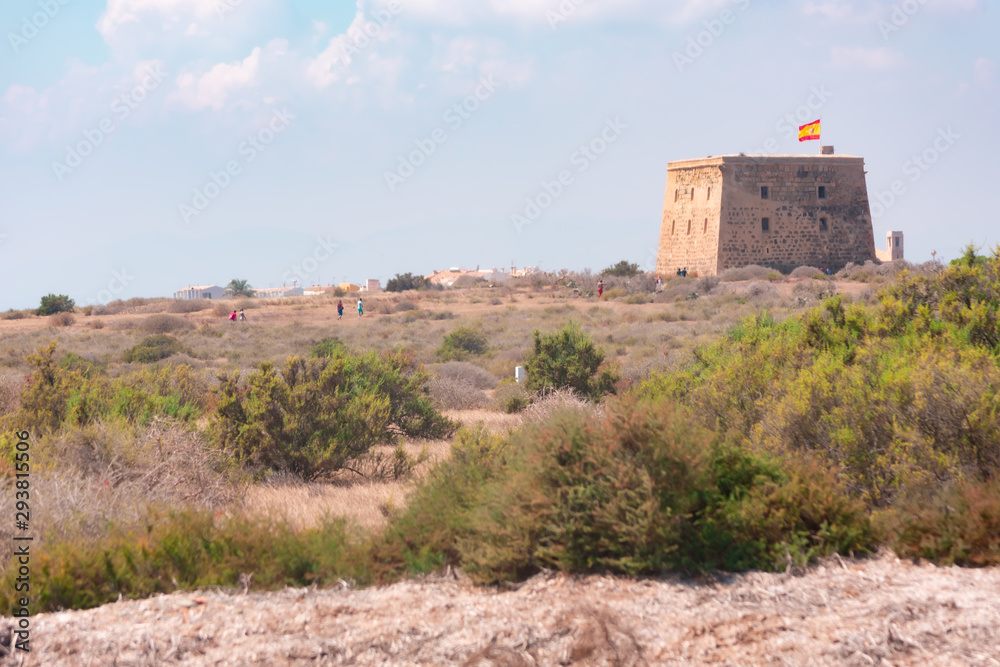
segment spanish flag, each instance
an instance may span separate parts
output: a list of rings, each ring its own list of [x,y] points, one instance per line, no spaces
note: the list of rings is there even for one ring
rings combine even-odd
[[[818,118],[817,120],[799,127],[799,141],[818,140],[820,139],[820,121]]]

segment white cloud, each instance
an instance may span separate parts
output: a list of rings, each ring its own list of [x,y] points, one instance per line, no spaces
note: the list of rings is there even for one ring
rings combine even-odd
[[[902,53],[888,47],[838,47],[832,48],[832,63],[835,67],[848,68],[859,68],[871,70],[885,70],[894,68],[904,63],[904,57]]]
[[[538,27],[550,28],[550,14],[554,13],[564,19],[558,25],[610,20],[636,20],[644,22],[652,21],[674,25],[683,25],[715,14],[728,7],[738,10],[747,9],[752,0],[673,0],[667,3],[660,0],[481,0],[477,2],[456,2],[452,0],[406,0],[405,13],[427,21],[456,26],[503,21]]]
[[[227,97],[236,90],[254,85],[259,70],[261,57],[261,47],[256,47],[246,59],[232,63],[219,63],[201,75],[189,72],[181,74],[177,79],[177,91],[173,97],[189,108],[195,111],[209,107],[218,110],[224,107]]]
[[[107,41],[111,41],[122,26],[137,24],[146,17],[155,16],[164,27],[180,24],[191,26],[191,19],[203,20],[219,16],[220,7],[226,0],[108,0],[105,11],[98,21],[97,28]],[[237,3],[229,2],[226,7]]]

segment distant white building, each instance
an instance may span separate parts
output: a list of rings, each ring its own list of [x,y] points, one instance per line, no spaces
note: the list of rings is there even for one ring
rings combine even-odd
[[[376,279],[367,279],[365,283],[361,288],[361,291],[370,292],[377,292],[381,291],[380,281]]]
[[[216,285],[202,285],[198,286],[188,286],[174,293],[174,298],[180,300],[211,299],[218,299],[227,298],[223,287]]]
[[[273,298],[293,296],[304,296],[304,288],[296,286],[294,287],[257,288],[253,288],[254,296],[260,298]]]

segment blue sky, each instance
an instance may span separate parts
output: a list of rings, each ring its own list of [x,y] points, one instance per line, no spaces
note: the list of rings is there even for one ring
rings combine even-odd
[[[822,116],[823,143],[866,160],[876,240],[892,229],[905,231],[908,259],[954,258],[968,242],[991,246],[999,241],[992,199],[1000,134],[1000,8],[984,0],[483,0],[459,2],[439,0],[6,0],[0,7],[0,179],[4,207],[0,217],[0,309],[35,306],[43,293],[66,293],[83,305],[134,296],[161,296],[192,283],[220,283],[239,276],[257,287],[388,277],[456,266],[525,266],[598,270],[623,258],[653,268],[668,161],[722,154],[816,152],[816,144],[799,144],[789,128]]]

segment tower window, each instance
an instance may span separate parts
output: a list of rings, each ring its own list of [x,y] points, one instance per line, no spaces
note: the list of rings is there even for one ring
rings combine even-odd
[[[675,235],[675,231],[676,223],[675,221],[672,221],[671,234],[671,236]]]
[[[822,234],[828,232],[828,227],[827,218],[820,218],[819,225],[819,229]]]
[[[691,221],[689,220],[687,224],[687,235],[690,235],[691,231]]]
[[[768,232],[769,230],[769,218],[765,217],[761,219],[761,228],[763,232]]]
[[[708,219],[706,217],[704,220],[703,234],[707,234],[708,223]]]
[[[760,191],[761,195],[761,199],[764,200],[769,199],[769,190],[768,186],[761,186]]]
[[[707,193],[706,200],[710,200],[711,196],[712,188],[710,187],[707,188]]]
[[[693,202],[695,195],[695,189],[696,188],[692,187],[690,193],[690,198]]]
[[[898,247],[900,243],[900,239],[899,237],[895,237],[894,242],[895,240],[895,246]]]
[[[818,186],[818,198],[821,199],[826,199],[826,187],[824,186]]]
[[[679,189],[676,189],[675,192],[675,200],[673,201],[677,202],[679,197]]]

